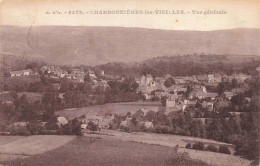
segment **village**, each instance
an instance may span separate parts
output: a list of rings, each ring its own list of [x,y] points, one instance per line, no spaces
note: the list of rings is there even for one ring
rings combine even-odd
[[[166,116],[172,112],[184,112],[193,108],[200,108],[207,112],[218,112],[221,107],[230,107],[232,97],[247,90],[246,81],[253,77],[250,75],[239,73],[234,73],[230,75],[215,73],[213,74],[209,74],[186,76],[171,76],[169,73],[162,77],[154,77],[150,74],[144,74],[139,77],[133,78],[138,85],[136,92],[137,94],[141,94],[143,97],[141,102],[157,102],[161,103],[156,110],[159,108],[164,108]],[[75,68],[68,70],[63,70],[58,66],[42,66],[38,72],[36,72],[30,69],[18,71],[10,71],[10,78],[35,77],[39,77],[43,75],[52,79],[65,79],[78,83],[90,82],[92,89],[98,88],[103,90],[104,92],[109,86],[108,82],[112,81],[117,82],[121,82],[125,80],[125,77],[118,75],[106,75],[104,70],[98,71],[98,73],[90,69],[84,70],[81,68]],[[81,115],[78,119],[81,123],[81,128],[87,130],[90,122],[96,125],[96,130],[106,129],[111,128],[111,125],[114,119],[114,113],[101,115]],[[153,122],[138,118],[137,119],[138,124],[148,129],[153,128]],[[130,127],[133,116],[128,116],[120,122],[119,127]],[[57,121],[58,126],[64,125],[68,123],[68,117],[58,116]],[[145,106],[133,111],[141,113],[143,118],[150,110]],[[218,86],[226,83],[233,85],[227,89]],[[201,119],[204,123],[206,118],[203,116],[196,116],[194,112],[193,113],[195,118]],[[15,125],[19,124],[25,126],[29,123],[27,122],[16,122]],[[59,82],[54,84],[58,91],[60,88]],[[8,101],[2,100],[2,104],[13,104]],[[239,114],[242,112],[230,112],[230,114]],[[64,93],[60,93],[59,96],[62,100]],[[250,102],[250,98],[244,98],[245,101]],[[9,92],[1,92],[5,94]]]

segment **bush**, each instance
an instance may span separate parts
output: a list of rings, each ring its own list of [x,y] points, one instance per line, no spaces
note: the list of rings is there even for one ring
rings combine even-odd
[[[185,147],[188,149],[192,149],[190,148],[192,147],[190,143],[188,143],[188,145],[187,143]]]
[[[27,130],[27,128],[25,126],[12,126],[10,130],[11,135],[15,135],[28,136],[32,134]]]
[[[62,135],[77,135],[81,136],[82,135],[81,128],[81,123],[76,119],[74,119],[71,121],[68,122],[70,123],[63,125],[58,129],[57,134]]]
[[[222,153],[227,154],[231,154],[231,152],[227,146],[223,146],[223,145],[219,147],[219,152]]]
[[[45,128],[41,126],[40,123],[36,122],[30,122],[27,126],[26,125],[27,129],[31,134],[32,135],[43,134],[41,133],[44,129]]]
[[[205,143],[199,142],[197,143],[195,143],[192,147],[193,149],[200,150],[204,150],[205,149],[204,144]]]
[[[216,152],[218,151],[217,147],[213,146],[214,145],[210,145],[208,146],[207,146],[205,150],[207,151]]]

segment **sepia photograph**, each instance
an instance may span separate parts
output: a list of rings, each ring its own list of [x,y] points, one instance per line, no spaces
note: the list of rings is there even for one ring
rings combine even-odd
[[[260,0],[254,0],[164,0],[66,0],[0,0],[0,166],[260,166],[259,123],[260,77]]]

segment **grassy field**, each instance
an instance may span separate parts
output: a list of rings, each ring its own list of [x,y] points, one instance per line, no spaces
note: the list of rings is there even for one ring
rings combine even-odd
[[[17,158],[21,158],[28,157],[50,151],[64,145],[75,138],[77,137],[75,136],[66,136],[46,135],[42,136],[40,135],[36,135],[34,136],[33,136],[18,138],[15,136],[2,136],[1,135],[0,140],[5,140],[5,144],[4,142],[0,147],[0,161],[12,160]]]
[[[189,142],[195,142],[199,141],[204,143],[206,146],[210,144],[217,145],[224,145],[229,146],[230,150],[233,151],[230,144],[219,142],[212,140],[184,136],[172,135],[162,134],[148,133],[136,132],[130,133],[122,132],[111,130],[103,130],[103,135],[98,135],[98,137],[105,138],[114,139],[118,139],[126,141],[130,141],[148,144],[151,145],[159,145],[174,148],[177,144],[179,147],[179,152],[187,152],[191,158],[201,160],[205,162],[210,165],[223,166],[242,166],[249,165],[250,161],[245,159],[243,159],[237,156],[225,154],[211,152],[205,151],[201,151],[190,149],[186,149],[185,147],[188,141]]]
[[[22,138],[25,138],[25,136],[0,136],[0,146],[6,144],[16,141]]]
[[[0,164],[21,165],[26,165],[30,166],[39,165],[66,165],[132,165],[177,165],[175,166],[183,165],[187,166],[194,165],[235,166],[242,166],[249,165],[250,161],[241,158],[236,156],[218,153],[204,151],[200,151],[184,148],[188,140],[199,141],[209,144],[222,145],[225,143],[204,139],[181,136],[156,134],[152,133],[128,133],[111,130],[104,130],[99,134],[87,134],[81,137],[65,136],[31,136],[19,139],[0,146]],[[178,153],[175,149],[177,144],[179,146]]]
[[[123,166],[127,165],[131,166],[138,165],[142,166],[149,165],[159,166],[160,165],[180,165],[180,164],[189,166],[192,165],[202,166],[208,164],[195,160],[197,161],[192,160],[186,156],[182,157],[180,154],[176,153],[173,148],[161,146],[151,145],[133,142],[128,142],[116,139],[93,139],[89,137],[78,137],[64,146],[61,147],[49,152],[38,155],[36,155],[26,159],[20,159],[6,162],[2,162],[2,164],[18,165],[37,166],[45,165],[52,166],[60,165],[65,166],[78,166],[89,165],[89,166],[100,165],[109,166],[114,165]]]
[[[134,113],[135,112],[141,108],[146,108],[147,111],[151,110],[156,111],[158,111],[158,108],[161,107],[161,103],[159,102],[128,102],[124,103],[108,103],[110,104],[92,106],[81,108],[74,108],[62,110],[58,112],[55,113],[60,116],[64,116],[70,119],[72,119],[76,117],[78,117],[84,114],[89,115],[96,115],[101,116],[106,114],[107,113],[125,114],[128,112]]]

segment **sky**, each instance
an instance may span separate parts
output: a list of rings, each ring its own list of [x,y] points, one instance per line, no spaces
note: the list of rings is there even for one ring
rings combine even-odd
[[[41,25],[55,25],[78,26],[106,26],[129,27],[136,27],[156,29],[175,30],[197,30],[206,31],[223,29],[242,28],[260,28],[260,0],[175,0],[143,0],[137,1],[129,0],[100,0],[96,1],[92,0],[19,0],[0,0],[0,25],[36,26]],[[142,14],[101,14],[100,11],[136,10],[142,11]],[[175,12],[183,10],[184,14],[155,14],[156,10],[172,11],[173,9]],[[223,11],[227,14],[206,14],[207,10],[214,11]],[[81,11],[85,14],[68,14],[69,11]],[[63,14],[45,14],[48,12],[60,12]],[[199,14],[194,14],[194,10],[202,12]],[[151,14],[145,14],[144,11],[151,12]],[[87,12],[92,12],[92,14],[87,14]],[[97,11],[99,14],[95,14]]]

